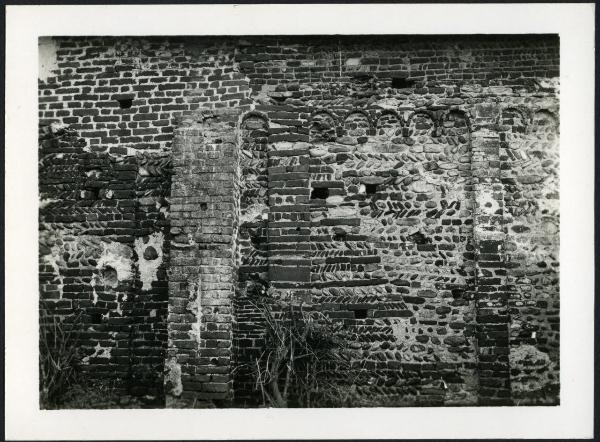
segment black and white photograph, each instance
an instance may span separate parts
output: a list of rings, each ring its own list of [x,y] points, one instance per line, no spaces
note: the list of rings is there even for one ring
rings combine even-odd
[[[26,275],[38,289],[27,294],[36,324],[37,411],[113,410],[124,412],[171,409],[202,414],[218,410],[387,409],[402,417],[403,410],[475,408],[559,412],[564,403],[562,353],[576,341],[561,341],[561,327],[576,298],[568,276],[563,282],[564,208],[573,204],[564,176],[563,36],[559,31],[469,32],[461,29],[417,32],[396,31],[266,32],[232,29],[228,32],[169,32],[101,33],[90,27],[90,33],[55,32],[35,35],[37,46],[36,146],[28,147],[35,158],[35,238],[30,238],[38,272]],[[589,303],[594,292],[580,292]]]
[[[559,102],[559,40],[557,35],[360,36],[158,37],[53,37],[40,39],[39,121],[40,251],[40,399],[44,407],[169,406],[198,407],[251,406],[302,407],[500,405],[559,404]]]

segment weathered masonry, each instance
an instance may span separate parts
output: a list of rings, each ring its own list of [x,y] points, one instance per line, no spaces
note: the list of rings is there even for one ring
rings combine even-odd
[[[90,377],[117,379],[128,394],[152,396],[167,407],[256,406],[251,375],[244,368],[261,348],[262,321],[247,299],[247,288],[258,283],[283,297],[298,299],[342,325],[351,334],[352,366],[362,376],[336,371],[328,374],[340,383],[357,378],[356,392],[384,406],[558,404],[559,374],[558,37],[540,36],[418,36],[167,38],[76,37],[40,40],[39,116],[40,254],[40,306],[67,320],[80,312],[85,328],[78,341],[83,353],[82,365]]]

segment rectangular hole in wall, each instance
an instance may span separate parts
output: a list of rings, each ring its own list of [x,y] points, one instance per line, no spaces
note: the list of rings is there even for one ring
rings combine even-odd
[[[310,197],[312,199],[327,199],[329,196],[329,188],[323,187],[321,188],[313,188]]]
[[[134,96],[133,94],[115,94],[112,98],[118,102],[119,108],[124,109],[128,109],[132,107]]]
[[[366,184],[365,187],[365,193],[368,195],[372,195],[376,193],[377,191],[377,184]]]
[[[394,88],[409,88],[414,87],[415,82],[406,78],[397,77],[393,77],[391,83],[391,87]]]
[[[366,309],[355,309],[354,312],[355,319],[366,319],[368,310]]]

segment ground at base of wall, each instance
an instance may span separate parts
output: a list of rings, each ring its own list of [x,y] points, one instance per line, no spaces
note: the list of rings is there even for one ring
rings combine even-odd
[[[148,395],[144,396],[133,396],[118,389],[110,383],[106,382],[96,382],[85,385],[79,384],[70,386],[57,403],[46,406],[42,405],[42,409],[135,409],[158,408],[164,408],[164,397],[160,397]]]

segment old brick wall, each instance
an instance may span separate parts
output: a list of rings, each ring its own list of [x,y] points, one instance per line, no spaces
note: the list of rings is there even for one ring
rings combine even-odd
[[[92,377],[119,381],[117,387],[135,395],[148,395],[154,399],[162,396],[162,371],[166,341],[167,279],[166,275],[169,250],[165,195],[170,193],[170,156],[165,154],[147,155],[141,152],[129,157],[116,157],[100,152],[89,152],[86,140],[78,136],[76,131],[54,122],[41,128],[39,157],[40,223],[40,306],[51,314],[72,319],[80,313],[77,325],[81,330],[78,339],[84,370]]]
[[[351,333],[354,373],[329,373],[341,383],[356,376],[359,394],[380,404],[403,405],[557,403],[558,379],[558,38],[549,36],[397,37],[346,37],[150,38],[56,38],[43,46],[49,67],[39,86],[42,129],[40,157],[41,237],[41,291],[61,315],[83,307],[93,324],[84,344],[90,365],[102,367],[106,375],[123,377],[136,367],[164,360],[169,406],[253,404],[252,381],[243,367],[261,347],[261,318],[244,297],[250,281],[267,283],[284,296],[296,296],[340,323]],[[147,386],[160,391],[161,372]],[[117,282],[103,269],[112,262]],[[156,253],[145,253],[150,240]]]

